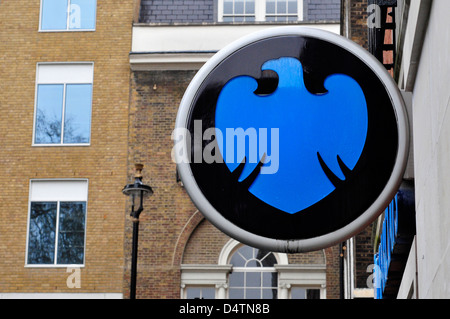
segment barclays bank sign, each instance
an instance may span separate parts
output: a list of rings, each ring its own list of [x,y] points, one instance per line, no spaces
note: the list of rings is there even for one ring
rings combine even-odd
[[[173,157],[186,190],[197,207],[211,223],[231,237],[251,246],[282,252],[305,252],[329,247],[356,234],[372,222],[388,205],[398,190],[406,164],[409,141],[408,123],[403,101],[394,81],[379,62],[358,45],[344,38],[325,31],[301,27],[282,27],[252,34],[233,43],[217,53],[197,74],[188,88],[180,106],[173,138],[174,142]]]

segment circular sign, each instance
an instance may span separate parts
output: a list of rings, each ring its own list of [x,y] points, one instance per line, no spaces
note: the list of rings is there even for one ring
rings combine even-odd
[[[251,246],[278,252],[306,252],[330,247],[355,235],[369,225],[388,205],[398,190],[407,162],[409,137],[407,117],[402,97],[395,83],[382,64],[360,46],[345,38],[322,30],[300,27],[281,27],[255,33],[234,42],[217,53],[198,72],[187,89],[180,106],[173,138],[175,143],[173,152],[181,179],[193,202],[210,222],[229,236]]]

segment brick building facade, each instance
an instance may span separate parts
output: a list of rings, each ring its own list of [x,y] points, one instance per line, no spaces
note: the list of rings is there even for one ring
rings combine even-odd
[[[374,251],[373,247],[375,238],[375,231],[376,223],[366,228],[363,232],[359,234],[350,240],[346,245],[353,248],[352,258],[348,251],[346,256],[352,264],[350,267],[354,273],[353,277],[349,279],[346,290],[346,298],[352,298],[361,296],[372,296],[373,292],[368,285],[372,270]],[[341,34],[368,50],[368,0],[343,0],[341,8],[342,23],[341,24]]]
[[[292,21],[270,21],[260,9],[255,21],[223,21],[232,18],[220,7],[222,0],[180,1],[94,1],[96,7],[86,8],[73,2],[74,6],[63,8],[63,17],[52,22],[47,17],[57,14],[47,7],[45,0],[29,2],[0,2],[0,38],[4,44],[0,58],[1,89],[0,94],[1,107],[0,132],[2,147],[0,154],[0,182],[4,190],[0,196],[1,233],[0,254],[6,257],[0,263],[0,298],[26,297],[36,294],[43,297],[127,298],[129,293],[132,223],[127,217],[130,206],[120,190],[132,178],[135,163],[144,163],[144,182],[152,186],[155,194],[146,201],[140,225],[137,298],[185,298],[195,296],[198,287],[214,290],[214,297],[224,298],[241,289],[230,282],[231,274],[239,275],[239,267],[232,268],[232,260],[237,252],[252,251],[215,229],[195,207],[177,177],[176,167],[171,158],[172,144],[171,135],[181,98],[200,66],[216,52],[231,41],[252,31],[289,24],[303,24],[339,33],[340,1],[306,0],[298,2],[291,14]],[[341,245],[320,251],[293,255],[275,254],[273,263],[265,270],[273,277],[268,291],[280,298],[318,297],[331,299],[341,297],[342,270]],[[72,100],[71,90],[84,90],[89,109],[80,117],[82,133],[71,141],[70,119]],[[48,123],[38,116],[39,111],[51,112],[49,104],[60,108],[62,114],[55,128],[40,131],[41,126]],[[64,215],[69,206],[81,216],[79,229],[64,229]],[[38,232],[40,226],[51,230],[50,239]],[[361,266],[361,278],[366,278],[364,261]],[[80,12],[91,20],[76,20]],[[54,219],[45,221],[40,217],[48,213]],[[41,247],[51,247],[43,256]],[[365,246],[369,238],[356,242]],[[66,237],[72,239],[65,248]]]
[[[38,293],[40,297],[53,296],[108,298],[121,298],[123,282],[123,238],[125,197],[120,192],[127,179],[126,172],[129,92],[129,64],[128,55],[131,42],[131,23],[134,13],[133,1],[92,1],[97,5],[85,7],[82,3],[72,2],[70,19],[66,20],[67,4],[58,13],[42,1],[0,1],[0,37],[1,41],[0,70],[0,107],[3,114],[0,118],[0,184],[3,190],[0,196],[0,256],[0,298],[25,297]],[[45,224],[59,240],[57,261],[52,251],[46,252],[51,260],[39,257],[35,245],[39,245],[37,230],[42,225],[36,216],[44,211],[35,208],[34,203],[64,203],[57,208],[62,212],[74,199],[75,193],[68,190],[77,190],[81,192],[84,209],[84,224],[72,238],[81,239],[77,244],[77,259],[70,258],[70,247],[63,247],[64,234],[70,237],[70,229],[63,230],[63,216],[59,213],[60,228],[56,229],[53,223]],[[34,110],[46,110],[46,102],[58,102],[42,92],[64,88],[66,89],[66,138],[56,144],[49,139],[44,144],[38,137],[40,133],[36,130],[43,123]],[[83,129],[83,138],[77,143],[71,142],[68,128],[69,118],[75,111],[70,106],[78,97],[71,94],[77,90],[91,90],[91,94],[82,94],[92,111],[80,114],[83,127],[90,124],[90,129]],[[59,197],[54,194],[59,188],[65,192]],[[63,131],[56,133],[46,131],[53,138]],[[70,84],[72,80],[89,84]],[[69,268],[66,263],[77,263]]]
[[[214,227],[198,212],[181,184],[176,179],[176,166],[171,159],[172,144],[171,135],[179,104],[185,91],[196,71],[145,71],[132,73],[130,117],[129,174],[133,172],[133,163],[138,162],[144,163],[144,178],[154,189],[155,193],[146,203],[147,208],[140,217],[141,223],[139,242],[138,280],[137,293],[138,298],[186,298],[180,290],[180,283],[183,289],[189,288],[189,282],[193,286],[199,285],[190,281],[189,272],[193,269],[199,271],[207,267],[209,272],[215,271],[222,266],[229,265],[230,260],[220,266],[219,258],[224,247],[232,240]],[[294,254],[287,256],[291,271],[296,267],[300,270],[320,268],[323,280],[319,286],[315,280],[312,285],[305,287],[323,289],[323,298],[340,298],[339,278],[339,247],[335,246],[322,251],[305,254]],[[131,226],[129,222],[126,234],[126,247],[125,258],[131,255]],[[128,270],[124,284],[125,297],[127,297],[129,282]],[[216,280],[209,283],[202,282],[202,286],[213,287],[218,284]],[[231,272],[231,268],[226,271]]]
[[[130,61],[132,70],[130,95],[128,175],[132,176],[135,162],[144,163],[144,181],[153,187],[155,194],[144,203],[146,208],[140,218],[141,222],[139,246],[137,298],[224,298],[237,296],[242,290],[235,281],[242,269],[234,263],[235,254],[249,252],[252,248],[244,246],[219,231],[207,221],[192,203],[182,184],[177,178],[176,165],[172,160],[172,141],[171,136],[179,106],[185,91],[201,65],[223,46],[256,28],[267,28],[290,24],[306,24],[310,26],[339,31],[340,1],[301,1],[301,11],[294,22],[268,22],[256,13],[255,21],[227,23],[225,19],[233,19],[220,8],[224,1],[152,1],[142,0],[139,20],[135,21]],[[331,299],[340,297],[340,245],[323,250],[306,254],[274,254],[276,262],[264,270],[278,280],[261,293],[274,293],[279,298],[291,298],[311,296]],[[124,286],[124,297],[128,297],[131,248],[131,223],[127,223],[125,246],[126,267]]]
[[[357,43],[368,50],[368,23],[367,25],[368,17],[368,0],[342,0],[341,13],[342,19],[341,30],[341,34],[346,37]]]

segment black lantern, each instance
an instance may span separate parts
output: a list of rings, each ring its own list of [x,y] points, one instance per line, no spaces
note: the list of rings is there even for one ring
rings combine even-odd
[[[131,196],[132,206],[130,215],[133,222],[133,232],[132,255],[131,271],[130,286],[130,299],[136,299],[136,285],[137,263],[138,240],[139,224],[139,217],[143,210],[143,202],[144,198],[153,194],[153,190],[150,186],[143,184],[142,180],[142,176],[143,164],[135,164],[135,180],[133,184],[129,184],[124,187],[122,191],[126,196]],[[135,206],[138,202],[139,208],[135,211]]]

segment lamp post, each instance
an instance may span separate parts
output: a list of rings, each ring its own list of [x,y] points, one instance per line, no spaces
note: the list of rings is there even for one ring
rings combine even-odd
[[[129,184],[124,187],[122,191],[124,195],[131,196],[132,206],[130,215],[133,223],[132,253],[130,292],[130,299],[136,299],[136,286],[137,264],[138,243],[139,221],[139,217],[143,210],[143,201],[144,197],[152,195],[153,191],[151,187],[142,183],[142,177],[143,164],[135,164],[135,180],[133,184]],[[136,200],[139,203],[139,207],[136,211],[135,209]]]

